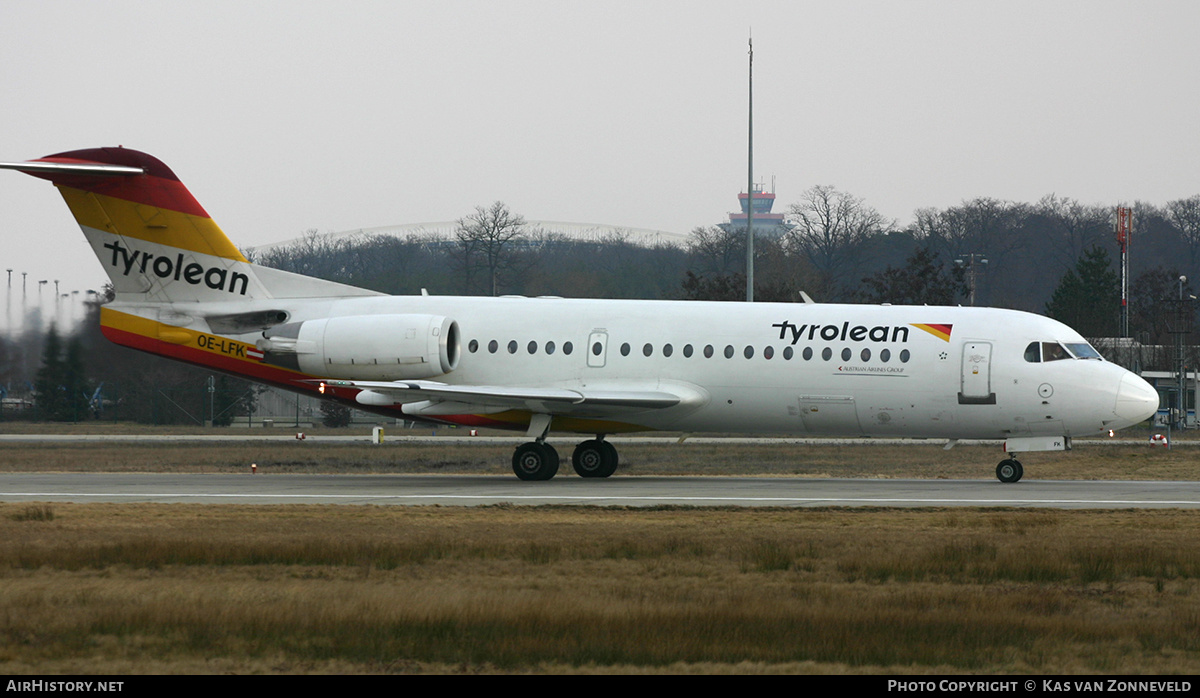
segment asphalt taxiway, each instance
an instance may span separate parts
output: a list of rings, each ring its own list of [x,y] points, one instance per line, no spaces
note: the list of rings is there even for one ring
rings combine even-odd
[[[0,502],[136,502],[231,504],[343,504],[477,506],[502,504],[525,505],[655,506],[667,505],[761,507],[997,507],[1086,509],[1159,508],[1200,509],[1200,481],[1073,481],[1028,479],[1010,485],[991,480],[856,479],[728,477],[618,476],[603,480],[584,479],[567,474],[545,482],[522,482],[511,476],[374,474],[368,475],[87,473],[0,473]]]

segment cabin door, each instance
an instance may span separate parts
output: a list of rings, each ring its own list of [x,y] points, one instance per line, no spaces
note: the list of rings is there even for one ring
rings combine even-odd
[[[995,394],[991,391],[990,378],[990,360],[992,345],[987,342],[966,342],[963,346],[961,369],[961,377],[959,399],[959,404],[996,404]]]

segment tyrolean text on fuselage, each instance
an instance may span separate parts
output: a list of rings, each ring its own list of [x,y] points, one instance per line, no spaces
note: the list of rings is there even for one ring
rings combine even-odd
[[[798,325],[785,320],[771,325],[775,328],[779,328],[779,340],[790,340],[790,344],[795,345],[803,339],[809,341],[821,340],[826,341],[842,341],[899,342],[904,343],[908,341],[909,328],[902,326],[878,326],[852,325],[847,321],[839,325],[806,324]]]

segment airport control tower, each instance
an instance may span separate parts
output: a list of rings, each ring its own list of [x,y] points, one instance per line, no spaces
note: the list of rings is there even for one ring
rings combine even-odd
[[[774,192],[766,192],[764,184],[754,184],[752,195],[741,192],[738,197],[742,212],[729,213],[729,222],[720,224],[721,228],[727,231],[740,230],[744,231],[747,224],[748,208],[753,200],[754,210],[753,223],[756,234],[769,237],[780,237],[790,226],[785,222],[783,214],[771,212],[776,196]]]

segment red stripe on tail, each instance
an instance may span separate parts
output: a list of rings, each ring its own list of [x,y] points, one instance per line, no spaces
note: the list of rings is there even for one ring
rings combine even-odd
[[[171,170],[157,158],[136,150],[121,148],[97,148],[65,152],[41,158],[34,162],[110,164],[142,168],[146,174],[134,176],[102,176],[61,173],[28,173],[34,176],[48,180],[55,184],[138,203],[207,218],[211,218]]]

